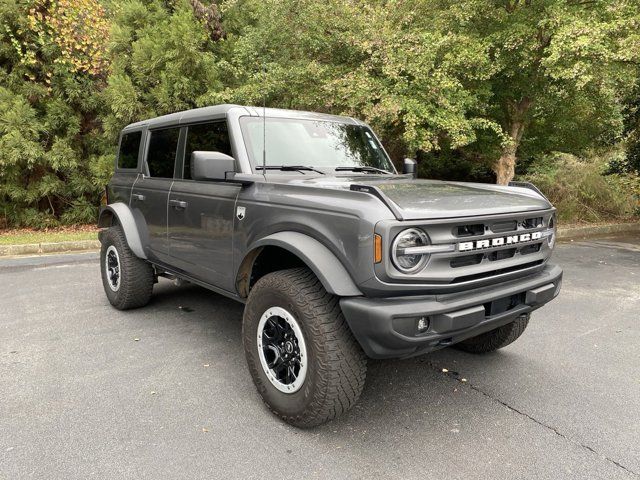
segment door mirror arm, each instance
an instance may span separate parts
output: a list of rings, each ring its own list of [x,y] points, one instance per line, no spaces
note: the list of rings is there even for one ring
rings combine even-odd
[[[230,183],[238,184],[244,187],[252,185],[254,181],[247,178],[243,178],[242,175],[234,171],[225,172],[225,182]]]

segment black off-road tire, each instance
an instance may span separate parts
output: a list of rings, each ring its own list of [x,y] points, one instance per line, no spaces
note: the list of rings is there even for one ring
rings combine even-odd
[[[123,231],[120,226],[112,226],[101,233],[101,253],[100,257],[101,273],[104,290],[109,301],[114,307],[120,310],[124,310],[142,307],[148,303],[151,297],[154,283],[154,271],[150,263],[137,257],[129,248]],[[106,258],[107,252],[111,246],[115,247],[119,261],[120,269],[119,287],[116,292],[110,287],[106,264]]]
[[[337,297],[328,293],[314,274],[305,267],[274,272],[262,277],[251,290],[244,313],[242,335],[248,367],[257,389],[265,403],[272,412],[288,423],[301,428],[316,426],[326,422],[347,411],[357,402],[364,385],[366,373],[366,357],[353,335],[341,311]],[[307,373],[300,389],[293,393],[284,393],[276,388],[267,377],[260,361],[257,340],[257,331],[261,316],[271,307],[282,307],[294,316],[301,329],[307,351]]]
[[[470,353],[479,354],[489,353],[504,347],[512,343],[520,337],[528,325],[530,316],[528,315],[519,317],[514,321],[506,325],[453,345],[454,348],[465,351]]]

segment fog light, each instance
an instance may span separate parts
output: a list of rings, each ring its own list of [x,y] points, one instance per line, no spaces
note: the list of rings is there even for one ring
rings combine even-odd
[[[428,317],[424,316],[426,317],[420,317],[417,322],[417,329],[419,333],[423,333],[425,331],[429,328],[429,322],[430,324]]]

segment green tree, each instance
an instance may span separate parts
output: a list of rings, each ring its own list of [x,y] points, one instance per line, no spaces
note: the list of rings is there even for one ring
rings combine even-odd
[[[228,80],[227,88],[220,92],[215,91],[205,98],[209,103],[230,102],[261,104],[264,99],[269,106],[316,110],[361,117],[373,125],[396,160],[409,152],[437,150],[445,146],[455,148],[477,141],[477,131],[489,131],[498,136],[500,126],[488,118],[479,115],[482,97],[488,93],[482,86],[494,70],[482,43],[461,34],[425,27],[415,6],[400,0],[380,2],[331,0],[327,1],[307,0],[250,0],[236,4],[227,13],[228,31],[227,60],[221,65]]]
[[[260,103],[264,95],[271,106],[318,109],[363,117],[381,131],[394,156],[451,149],[463,150],[465,156],[490,164],[500,184],[512,180],[518,154],[534,155],[558,148],[572,152],[619,139],[622,129],[620,94],[630,84],[630,66],[638,59],[638,45],[633,40],[638,27],[638,10],[635,0],[584,1],[576,0],[400,0],[358,1],[271,0],[256,2],[248,1],[235,4],[245,19],[231,35],[232,47],[227,72],[233,80],[224,92],[214,92],[208,99]]]
[[[99,106],[98,92],[105,73],[104,53],[108,28],[105,12],[96,0],[71,1],[67,0],[22,2],[5,0],[0,5],[0,214],[8,224],[43,226],[64,222],[85,222],[94,220],[99,197],[101,172],[99,167],[104,149],[97,113]]]
[[[640,19],[637,2],[633,0],[592,1],[588,0],[506,0],[502,1],[470,0],[457,1],[443,0],[434,5],[441,22],[460,32],[485,41],[488,55],[496,71],[487,83],[492,91],[486,105],[486,114],[501,126],[504,138],[500,143],[493,164],[498,183],[506,183],[513,178],[516,159],[521,148],[530,154],[555,149],[577,153],[586,147],[618,140],[622,132],[622,107],[619,96],[631,85],[633,64],[638,61],[639,46],[636,42]]]
[[[209,10],[199,2],[175,2],[130,0],[119,4],[114,14],[110,49],[111,69],[104,95],[108,110],[104,118],[105,131],[108,138],[113,142],[121,128],[134,121],[196,107],[202,104],[201,97],[212,90],[221,90],[222,84],[218,67],[217,42],[223,38],[221,27],[215,16],[217,9]]]

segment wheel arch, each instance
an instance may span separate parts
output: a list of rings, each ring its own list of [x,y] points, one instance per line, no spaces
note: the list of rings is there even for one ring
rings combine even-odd
[[[103,228],[108,228],[116,223],[122,227],[127,243],[132,252],[138,257],[143,259],[147,259],[143,246],[142,238],[134,214],[126,203],[118,202],[106,206],[101,209],[98,220],[98,227]]]
[[[316,276],[328,292],[341,297],[350,296],[361,296],[362,294],[341,262],[329,249],[317,240],[307,235],[297,232],[279,232],[263,238],[253,243],[241,263],[236,276],[236,289],[241,297],[247,297],[252,286],[260,277],[277,270],[302,266],[309,268]]]

